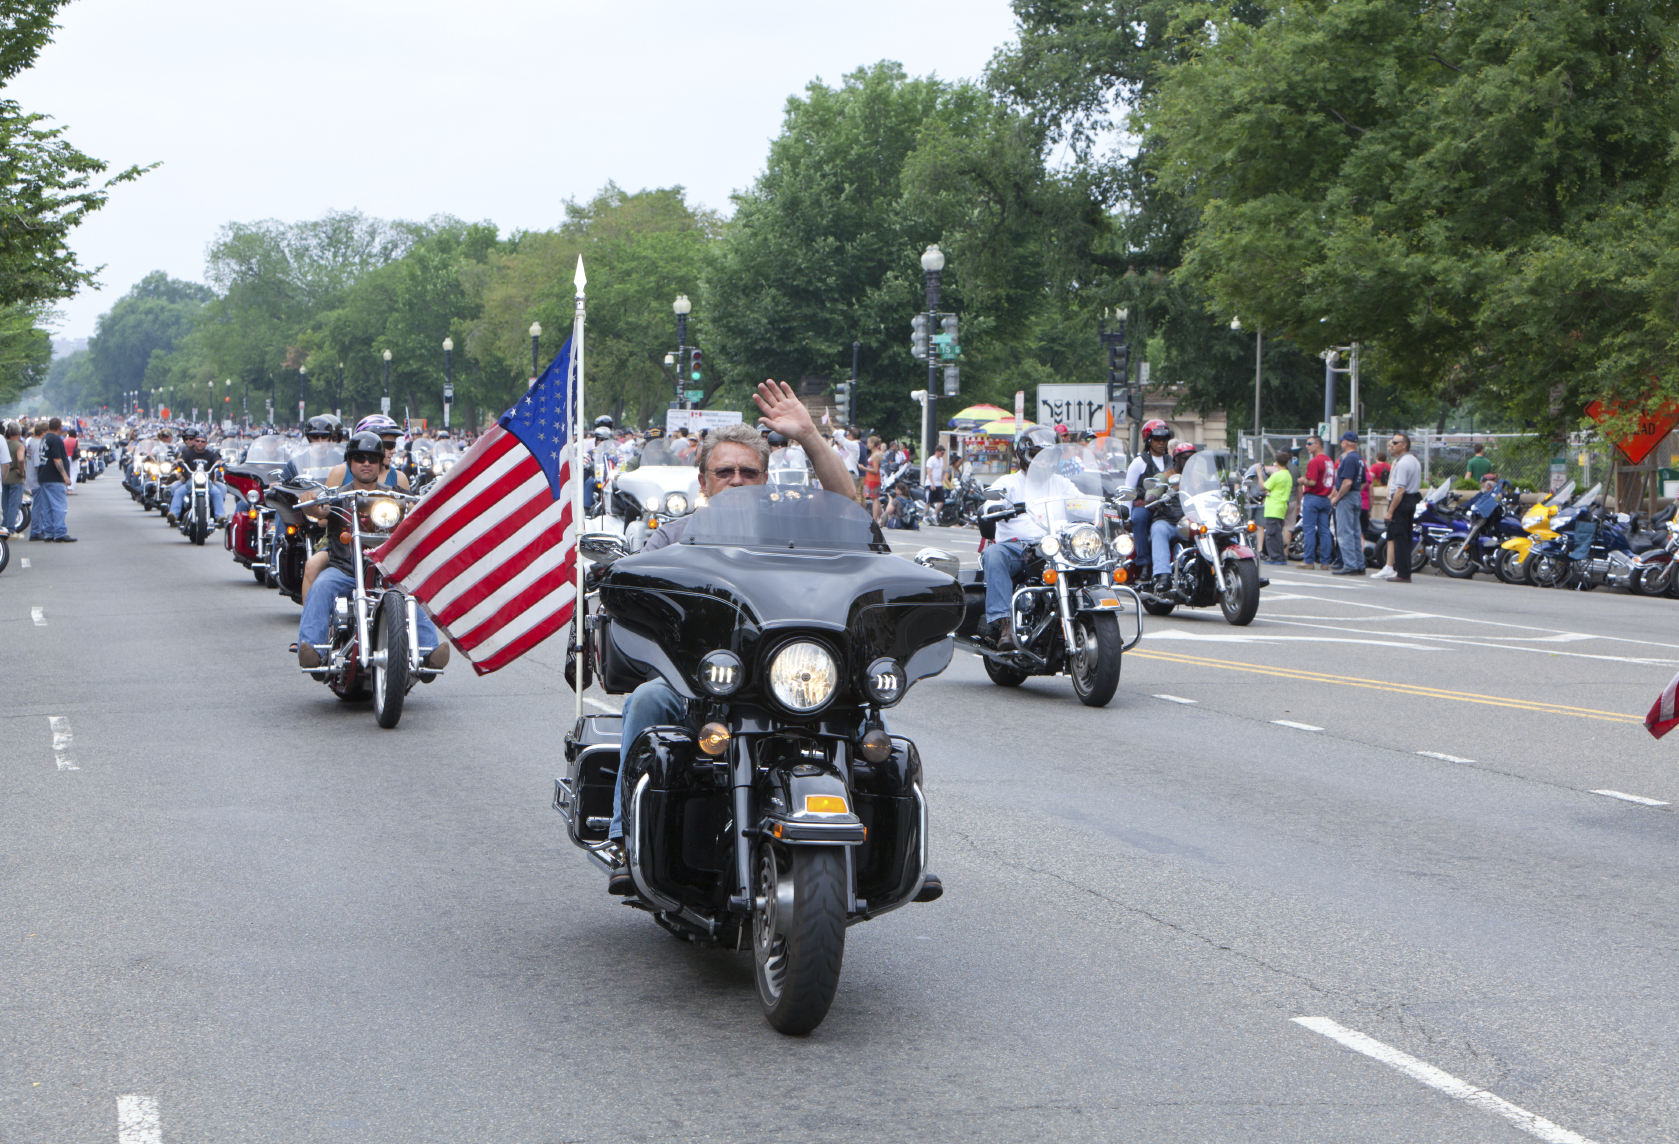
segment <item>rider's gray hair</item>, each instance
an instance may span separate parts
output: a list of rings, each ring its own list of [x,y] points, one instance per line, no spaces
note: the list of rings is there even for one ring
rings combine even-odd
[[[737,423],[714,428],[704,439],[698,456],[698,468],[703,472],[709,470],[709,460],[713,449],[719,442],[730,442],[751,446],[758,454],[761,468],[767,469],[771,449],[768,442],[758,428],[744,423]]]

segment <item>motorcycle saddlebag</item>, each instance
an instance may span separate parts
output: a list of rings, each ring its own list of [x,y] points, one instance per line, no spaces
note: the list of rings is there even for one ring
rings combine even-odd
[[[964,638],[978,634],[979,625],[983,622],[985,606],[985,589],[983,569],[960,572],[958,579],[963,588],[965,608],[964,616],[956,632],[957,638]]]
[[[578,845],[606,840],[611,817],[614,787],[618,773],[622,717],[617,714],[592,714],[583,716],[565,738],[565,776],[556,783],[554,808],[566,818],[569,834]]]

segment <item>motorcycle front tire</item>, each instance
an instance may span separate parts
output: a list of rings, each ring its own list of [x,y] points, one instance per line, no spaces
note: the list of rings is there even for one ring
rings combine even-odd
[[[1526,562],[1522,558],[1522,554],[1515,549],[1500,549],[1495,561],[1494,571],[1497,578],[1506,584],[1519,585],[1528,583]]]
[[[0,572],[3,572],[9,564],[10,553],[9,548],[9,540],[5,537],[0,537]]]
[[[1220,597],[1220,608],[1227,622],[1234,626],[1248,626],[1257,613],[1260,592],[1258,564],[1252,559],[1239,559],[1226,572],[1226,588]]]
[[[374,710],[376,721],[381,728],[391,729],[396,727],[400,719],[409,682],[408,635],[404,597],[400,592],[392,591],[385,594],[375,615],[372,637],[375,651],[385,653],[384,665],[372,664]]]
[[[1468,542],[1466,538],[1458,537],[1449,540],[1441,547],[1439,565],[1442,572],[1449,578],[1469,579],[1474,576],[1476,568],[1468,550]]]
[[[1076,695],[1082,704],[1092,707],[1104,707],[1113,697],[1121,676],[1123,639],[1116,615],[1110,612],[1086,612],[1074,618],[1075,635],[1081,642],[1081,648],[1070,657],[1068,667]]]
[[[207,520],[201,515],[195,513],[190,519],[188,534],[190,540],[196,546],[203,546],[207,537],[209,529]]]
[[[846,893],[846,860],[842,848],[830,846],[785,847],[767,843],[759,849],[753,911],[751,917],[755,973],[762,1009],[768,1022],[781,1033],[800,1037],[813,1031],[825,1017],[837,990],[844,953]]]
[[[1531,554],[1527,562],[1528,580],[1538,587],[1553,588],[1562,587],[1566,585],[1570,572],[1570,562],[1568,558],[1545,553]]]

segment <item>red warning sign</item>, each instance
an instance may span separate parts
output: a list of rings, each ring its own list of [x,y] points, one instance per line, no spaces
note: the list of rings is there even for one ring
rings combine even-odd
[[[1670,431],[1679,425],[1679,403],[1671,403],[1653,411],[1641,411],[1636,434],[1615,441],[1616,446],[1631,464],[1640,464]],[[1597,400],[1585,407],[1585,413],[1601,424],[1613,411]]]

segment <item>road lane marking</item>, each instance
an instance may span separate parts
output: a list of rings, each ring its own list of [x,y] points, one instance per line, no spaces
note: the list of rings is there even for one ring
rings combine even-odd
[[[49,716],[49,725],[51,730],[53,751],[58,770],[63,771],[72,771],[81,769],[75,763],[70,752],[73,741],[73,737],[67,717],[59,716]]]
[[[162,1138],[159,1104],[156,1098],[138,1094],[127,1094],[118,1097],[118,1144],[161,1144]]]
[[[1312,732],[1322,732],[1324,728],[1297,722],[1285,720],[1272,720],[1272,724]]]
[[[620,714],[619,709],[613,707],[606,703],[587,696],[583,697],[583,703],[609,713]]]
[[[1652,806],[1665,806],[1671,804],[1667,802],[1607,789],[1592,790],[1593,793],[1638,804]]]
[[[1415,752],[1420,756],[1457,764],[1475,764],[1475,760],[1460,757],[1443,753],[1426,751]]]
[[[47,623],[44,612],[44,608],[39,606],[33,606],[31,610],[32,619],[35,626],[47,626]]]
[[[1251,632],[1193,632],[1179,629],[1144,632],[1144,638],[1154,640],[1254,644],[1297,642],[1353,644],[1434,652],[1448,649],[1413,643],[1396,642],[1392,639],[1274,635]],[[1428,640],[1434,637],[1408,637]],[[1357,629],[1339,629],[1352,631]]]
[[[26,569],[31,568],[31,562],[30,558],[25,557],[21,558],[21,568]]]
[[[1192,699],[1166,694],[1154,694],[1154,698],[1184,705],[1198,705],[1198,700]]]
[[[1295,669],[1285,669],[1238,663],[1179,653],[1137,649],[1126,654],[1201,667],[1213,667],[1251,673],[1264,674],[1316,683],[1329,683],[1415,696],[1513,708],[1536,712],[1642,725],[1645,717],[1562,705],[1430,688],[1415,685],[1341,676]]]
[[[1522,1130],[1549,1144],[1594,1144],[1590,1140],[1388,1045],[1327,1018],[1313,1017],[1295,1017],[1292,1021],[1401,1072],[1453,1098],[1498,1115]]]

